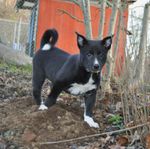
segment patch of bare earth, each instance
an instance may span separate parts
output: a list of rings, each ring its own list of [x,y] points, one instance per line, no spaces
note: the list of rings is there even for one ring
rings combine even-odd
[[[75,97],[64,93],[61,94],[58,99],[57,104],[51,107],[46,111],[39,111],[37,106],[32,98],[32,94],[31,75],[22,74],[9,72],[9,71],[4,69],[0,69],[0,134],[0,149],[119,149],[129,145],[132,139],[130,139],[122,134],[111,135],[98,137],[92,137],[88,138],[65,143],[53,144],[44,144],[47,142],[60,141],[94,134],[121,129],[113,125],[108,122],[108,115],[113,114],[118,114],[122,116],[122,112],[120,102],[120,96],[118,93],[114,94],[103,94],[99,93],[97,97],[98,100],[94,109],[94,119],[99,123],[100,127],[99,129],[90,128],[83,120],[83,115],[84,111],[83,106],[83,99],[79,97]],[[43,90],[42,97],[45,99],[49,91],[49,83],[47,80],[44,85]],[[149,136],[144,137],[147,143],[146,146],[149,146]],[[123,126],[121,122],[120,126]]]
[[[68,139],[82,136],[99,132],[100,131],[89,127],[83,120],[83,108],[80,107],[80,100],[75,97],[65,94],[61,95],[57,104],[46,111],[39,111],[37,106],[35,104],[33,99],[31,95],[32,91],[31,80],[31,75],[19,74],[14,74],[6,70],[0,71],[0,75],[1,73],[0,84],[1,88],[0,89],[1,96],[0,97],[0,120],[1,118],[0,127],[0,149],[10,148],[14,149],[30,147],[31,149],[36,147],[39,148],[45,148],[49,149],[51,147],[48,145],[40,145],[41,142],[55,141],[60,140]],[[70,144],[65,144],[53,145],[53,148],[62,148],[63,145],[65,149],[70,147],[73,143],[68,143]],[[49,84],[47,81],[43,90],[46,95],[48,91]],[[101,116],[101,112],[97,117],[99,119]]]
[[[33,103],[33,99],[30,97],[23,97],[21,98],[17,98],[14,100],[9,101],[1,103],[0,106],[0,114],[1,120],[0,127],[2,139],[5,143],[6,144],[11,144],[11,143],[15,144],[19,147],[24,146],[24,147],[28,146],[32,147],[37,146],[42,142],[54,141],[59,140],[68,139],[77,137],[94,133],[98,132],[99,131],[88,127],[83,121],[83,119],[82,115],[83,111],[80,107],[76,108],[77,112],[73,112],[76,110],[71,110],[68,106],[68,109],[65,105],[57,104],[46,111],[39,111],[37,106]]]

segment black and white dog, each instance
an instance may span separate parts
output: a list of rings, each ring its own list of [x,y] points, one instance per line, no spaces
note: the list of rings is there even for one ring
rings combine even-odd
[[[110,49],[112,42],[112,36],[107,37],[102,40],[88,40],[83,36],[77,33],[77,44],[81,53],[76,55],[71,55],[56,47],[55,48],[55,44],[58,38],[58,32],[54,29],[50,29],[45,31],[41,40],[41,47],[39,51],[35,55],[33,59],[33,95],[35,100],[38,105],[40,105],[39,109],[44,110],[51,106],[55,104],[57,98],[62,91],[65,91],[71,94],[75,95],[79,95],[83,94],[85,98],[85,105],[84,120],[88,123],[90,127],[98,128],[99,127],[98,123],[94,122],[92,115],[92,110],[94,106],[96,99],[96,93],[98,88],[100,84],[100,74],[103,67],[106,61],[108,50]],[[41,99],[41,89],[44,81],[47,77],[52,83],[52,88],[50,93],[46,101],[44,103]]]

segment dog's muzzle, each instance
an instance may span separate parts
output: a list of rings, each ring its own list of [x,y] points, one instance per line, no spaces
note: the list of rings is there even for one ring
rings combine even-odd
[[[98,69],[99,71],[100,65],[99,64],[94,64],[93,69],[97,71]]]

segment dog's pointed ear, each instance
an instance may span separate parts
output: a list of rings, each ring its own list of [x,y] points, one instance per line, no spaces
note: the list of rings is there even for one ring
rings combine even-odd
[[[102,40],[102,44],[103,44],[105,48],[109,50],[111,48],[112,42],[112,38],[115,36],[113,35],[106,37]]]
[[[82,35],[76,32],[77,38],[77,43],[79,48],[84,47],[87,43],[87,39]]]

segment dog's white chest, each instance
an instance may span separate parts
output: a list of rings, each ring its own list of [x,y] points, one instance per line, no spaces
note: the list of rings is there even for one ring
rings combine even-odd
[[[96,85],[92,83],[94,83],[94,81],[91,76],[89,80],[86,84],[79,84],[75,83],[71,84],[71,86],[68,90],[71,94],[76,95],[78,95],[83,94],[91,90],[96,89]]]

